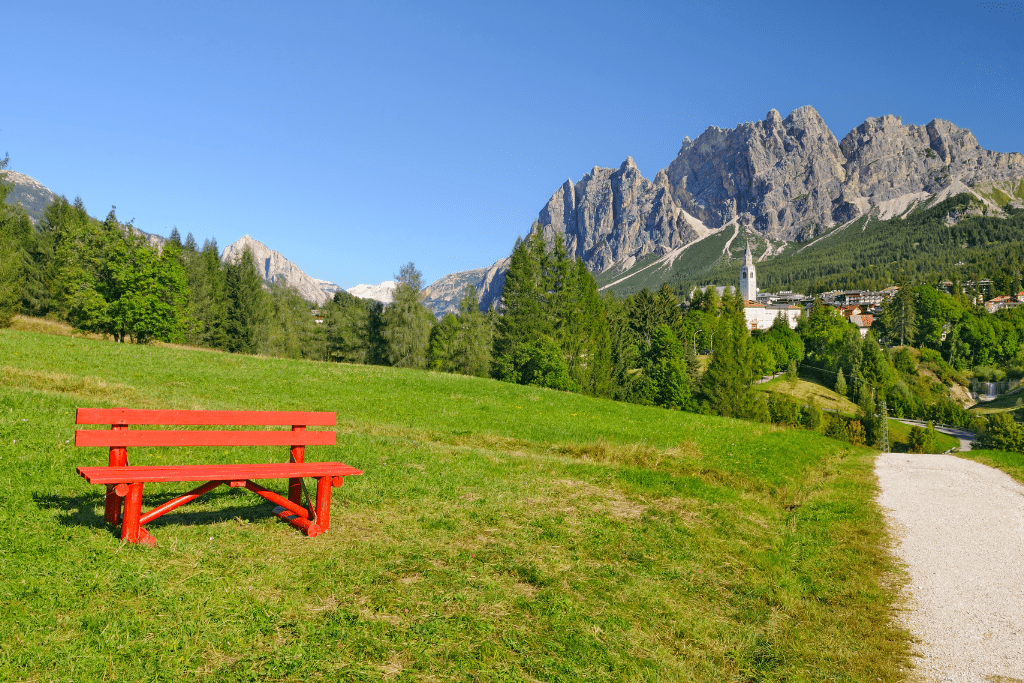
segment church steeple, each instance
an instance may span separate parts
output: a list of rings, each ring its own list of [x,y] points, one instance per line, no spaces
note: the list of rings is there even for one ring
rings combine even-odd
[[[756,272],[750,246],[748,241],[746,247],[744,262],[740,274],[740,293],[743,301],[756,301],[757,295]]]

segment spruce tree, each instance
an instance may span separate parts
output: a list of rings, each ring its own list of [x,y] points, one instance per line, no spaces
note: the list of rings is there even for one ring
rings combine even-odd
[[[842,396],[846,396],[848,387],[841,366],[837,373],[834,389],[836,393]]]
[[[263,341],[269,316],[269,298],[263,287],[263,281],[257,269],[251,249],[247,245],[234,262],[228,264],[225,281],[227,303],[226,320],[228,347],[232,352],[254,354],[258,352]]]
[[[551,337],[553,327],[545,309],[546,293],[543,289],[542,274],[547,260],[542,236],[535,230],[525,240],[517,239],[505,277],[501,306],[501,315],[498,321],[495,335],[492,368],[492,374],[497,379],[517,383],[522,379],[526,354],[524,348],[542,337]]]
[[[414,263],[410,262],[403,266],[395,277],[398,284],[395,290],[393,302],[386,307],[381,316],[381,334],[383,342],[383,355],[386,363],[394,367],[423,368],[427,367],[427,357],[431,330],[434,320],[433,315],[421,304],[422,274],[415,268]]]

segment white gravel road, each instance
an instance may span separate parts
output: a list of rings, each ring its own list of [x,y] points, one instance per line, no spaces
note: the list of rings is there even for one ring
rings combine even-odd
[[[921,643],[916,647],[922,658],[915,658],[917,680],[934,681],[997,683],[1024,682],[1024,487],[999,470],[950,455],[883,454],[877,457],[875,468],[880,487],[879,501],[897,540],[896,554],[906,563],[911,580],[905,623]]]

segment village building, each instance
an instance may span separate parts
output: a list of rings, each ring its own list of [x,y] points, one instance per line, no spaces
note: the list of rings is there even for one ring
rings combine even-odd
[[[756,270],[748,242],[745,254],[744,263],[740,271],[740,279],[739,292],[744,302],[744,315],[748,330],[765,330],[770,328],[777,318],[781,317],[786,320],[790,328],[795,328],[798,318],[803,311],[801,306],[790,303],[760,303],[757,289]]]

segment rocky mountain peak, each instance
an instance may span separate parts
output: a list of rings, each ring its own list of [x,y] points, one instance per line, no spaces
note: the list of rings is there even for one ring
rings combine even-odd
[[[536,227],[549,239],[564,233],[570,255],[583,258],[592,271],[600,273],[616,264],[630,263],[651,253],[664,253],[733,222],[770,238],[790,241],[806,239],[872,210],[888,211],[926,195],[977,184],[1024,178],[1024,157],[1018,154],[1004,154],[983,150],[970,132],[938,118],[924,126],[904,125],[900,116],[888,115],[868,119],[839,141],[816,110],[810,105],[796,108],[784,119],[776,109],[769,110],[764,120],[739,124],[734,128],[707,127],[694,141],[685,136],[675,159],[649,182],[628,157],[618,169],[595,167],[575,184],[567,180],[540,211]]]
[[[220,259],[225,262],[235,262],[242,254],[246,247],[250,249],[258,271],[267,283],[277,283],[284,280],[288,286],[296,289],[303,298],[319,305],[332,298],[335,292],[340,290],[339,286],[328,281],[312,278],[278,252],[271,249],[261,242],[247,234],[240,239],[224,248]]]

